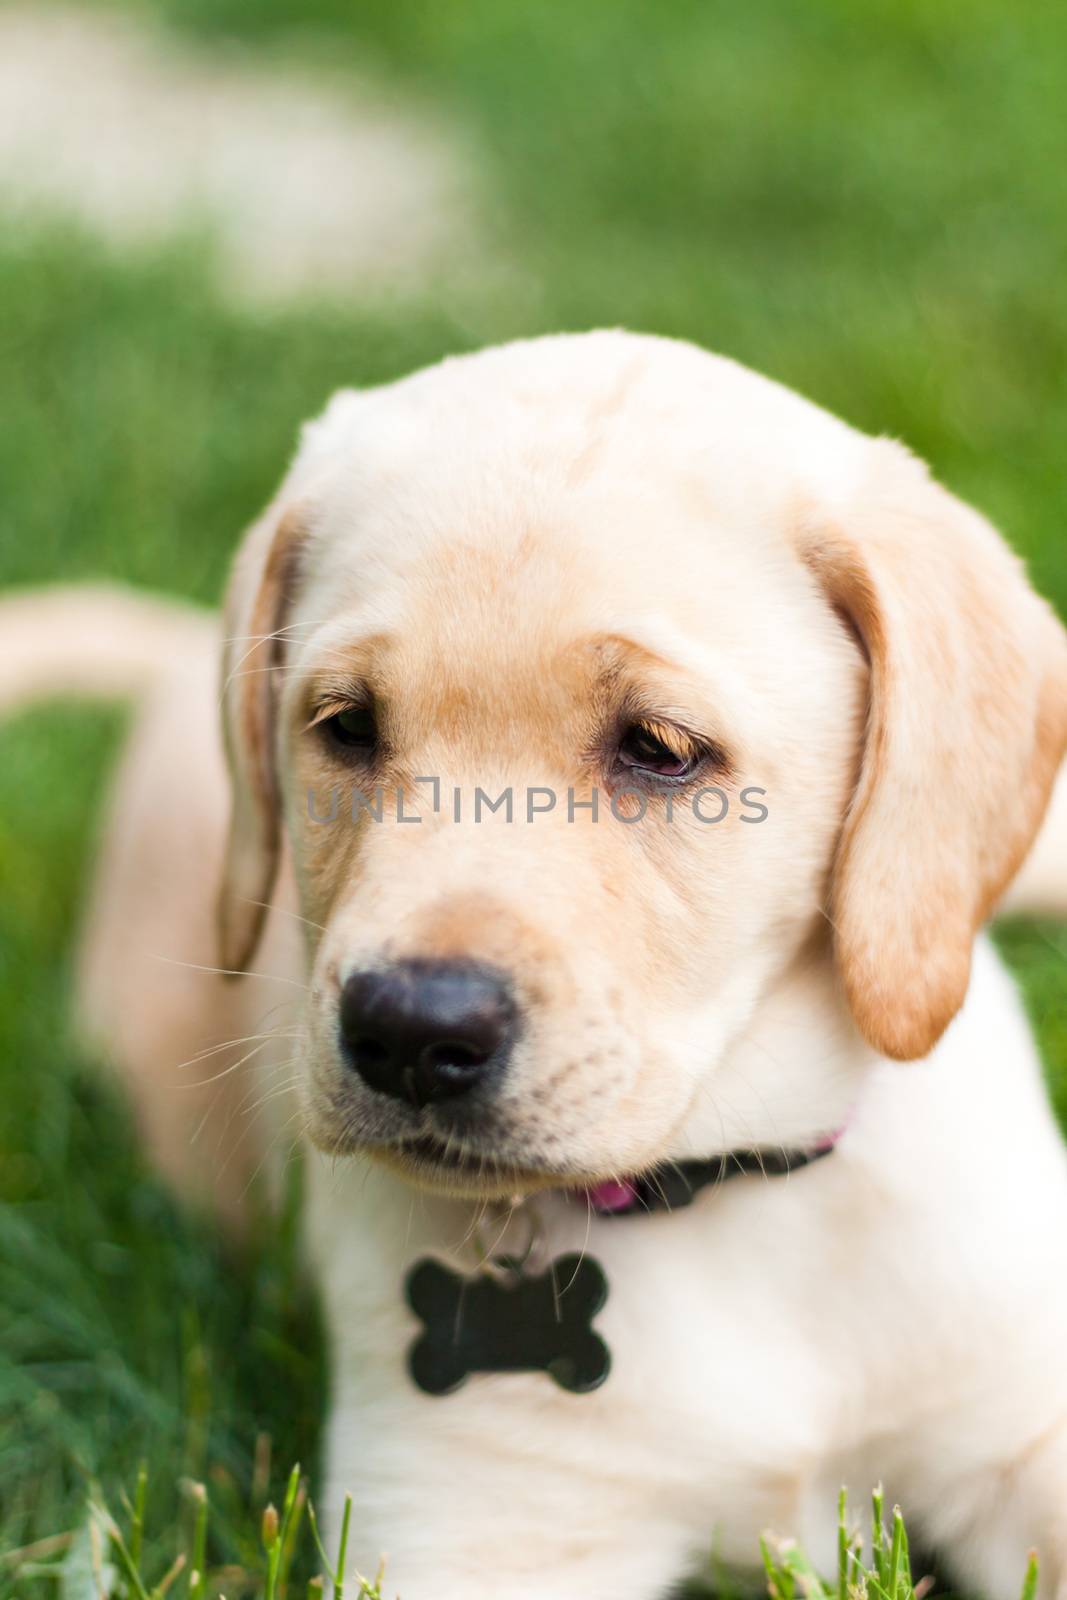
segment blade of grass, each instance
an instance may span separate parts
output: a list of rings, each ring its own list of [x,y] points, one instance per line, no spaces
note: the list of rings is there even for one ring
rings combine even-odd
[[[142,1461],[138,1469],[132,1511],[129,1545],[132,1560],[140,1572],[142,1562],[144,1525],[148,1475],[146,1462]]]
[[[320,1534],[313,1503],[309,1498],[307,1508],[309,1524],[312,1534],[314,1543],[325,1573],[333,1579],[330,1560],[325,1550]]]
[[[158,1584],[152,1590],[152,1600],[163,1600],[172,1585],[184,1569],[188,1560],[184,1552],[179,1552],[172,1564]]]
[[[279,1532],[280,1525],[277,1511],[273,1504],[268,1504],[263,1513],[261,1521],[261,1542],[267,1557],[267,1570],[264,1588],[264,1600],[276,1600],[278,1568],[280,1559],[281,1543]]]
[[[282,1545],[279,1569],[279,1590],[283,1598],[286,1592],[306,1503],[306,1485],[300,1484],[290,1507],[283,1522]]]
[[[339,1546],[337,1570],[334,1585],[334,1600],[343,1600],[347,1551],[352,1503],[351,1494],[346,1494],[342,1518]]]
[[[899,1506],[894,1506],[893,1513],[892,1535],[889,1562],[887,1587],[889,1600],[898,1600],[898,1590],[901,1583],[903,1572],[904,1542],[904,1525]]]
[[[873,1576],[877,1578],[880,1585],[885,1589],[888,1575],[888,1558],[886,1548],[886,1535],[884,1523],[884,1492],[880,1484],[872,1493],[872,1560],[874,1569]]]
[[[120,1530],[106,1507],[100,1504],[95,1504],[90,1506],[90,1516],[97,1518],[110,1544],[116,1553],[137,1600],[150,1600],[140,1574],[132,1559],[130,1551]]]
[[[847,1527],[847,1490],[842,1486],[838,1499],[838,1600],[848,1600],[848,1582],[850,1559],[850,1544]]]
[[[791,1590],[787,1585],[785,1591],[779,1581],[779,1570],[771,1549],[768,1537],[763,1535],[760,1539],[760,1551],[766,1578],[768,1595],[774,1600],[790,1600]]]
[[[195,1507],[191,1570],[189,1582],[189,1600],[204,1600],[206,1577],[206,1545],[208,1510],[208,1498],[205,1483],[193,1483],[189,1491]]]

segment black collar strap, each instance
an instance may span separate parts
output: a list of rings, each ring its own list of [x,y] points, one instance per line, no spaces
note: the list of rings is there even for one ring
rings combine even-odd
[[[631,1216],[635,1213],[678,1210],[689,1205],[702,1190],[743,1175],[760,1175],[766,1178],[784,1176],[822,1159],[834,1151],[839,1135],[834,1135],[808,1150],[740,1150],[705,1159],[663,1163],[645,1174],[621,1183],[608,1183],[583,1192],[597,1214],[606,1217]]]

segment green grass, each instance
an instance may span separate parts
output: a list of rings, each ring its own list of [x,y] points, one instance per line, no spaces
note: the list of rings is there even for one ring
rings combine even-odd
[[[870,1536],[868,1543],[849,1517],[846,1490],[840,1492],[838,1511],[838,1568],[835,1583],[814,1569],[803,1550],[790,1540],[768,1535],[761,1540],[761,1548],[769,1600],[915,1600],[930,1592],[931,1577],[914,1577],[906,1524],[899,1507],[894,1507],[888,1529],[885,1520],[884,1496],[880,1488],[872,1493]],[[1036,1556],[1031,1554],[1021,1589],[1021,1600],[1035,1600],[1039,1574]]]
[[[206,1483],[185,1480],[179,1503],[171,1505],[166,1531],[169,1560],[164,1568],[147,1557],[149,1469],[142,1463],[130,1493],[120,1491],[121,1507],[116,1511],[94,1489],[89,1495],[82,1524],[69,1533],[7,1554],[7,1565],[26,1579],[48,1579],[65,1594],[97,1600],[105,1593],[119,1600],[162,1600],[173,1590],[195,1600],[236,1592],[269,1600],[286,1600],[303,1589],[308,1600],[320,1600],[328,1583],[333,1600],[355,1593],[356,1600],[387,1600],[392,1593],[385,1560],[373,1577],[349,1572],[347,1555],[352,1501],[346,1498],[336,1553],[324,1548],[307,1480],[295,1465],[288,1474],[278,1508],[267,1497],[266,1475],[255,1477],[240,1523],[241,1538],[227,1563],[211,1564],[208,1533],[213,1521],[212,1498]],[[838,1499],[836,1575],[820,1574],[797,1542],[768,1531],[759,1540],[767,1600],[922,1600],[931,1591],[932,1577],[913,1574],[909,1539],[900,1507],[894,1507],[887,1527],[882,1489],[872,1492],[869,1534],[850,1518],[846,1490]],[[1037,1558],[1032,1552],[1021,1585],[1021,1600],[1035,1600],[1039,1575]],[[734,1586],[710,1564],[705,1577],[718,1583],[719,1600],[728,1600]]]
[[[511,270],[484,274],[475,250],[466,276],[409,302],[363,300],[245,316],[221,303],[201,241],[121,263],[62,227],[0,232],[0,584],[110,575],[208,600],[217,595],[237,534],[276,481],[299,424],[337,384],[377,382],[450,351],[517,334],[612,323],[688,336],[763,369],[871,429],[902,436],[998,521],[1031,562],[1036,580],[1067,612],[1066,326],[1067,170],[1058,155],[1067,87],[1067,10],[986,0],[876,0],[861,9],[845,3],[592,0],[567,10],[535,0],[255,0],[140,0],[210,48],[356,70],[368,61],[396,83],[449,105],[485,147],[488,226]],[[205,1223],[180,1216],[142,1164],[125,1114],[69,1037],[68,969],[88,853],[122,730],[118,714],[56,708],[0,729],[0,1549],[82,1527],[89,1485],[116,1507],[141,1458],[151,1462],[143,1561],[154,1585],[174,1557],[171,1495],[178,1480],[208,1481],[211,1565],[247,1563],[259,1435],[271,1438],[275,1461],[315,1463],[324,1384],[313,1309],[294,1269],[290,1228],[235,1266]],[[1039,1024],[1059,1113],[1067,1120],[1067,1019],[1063,931],[1016,926],[1002,935]],[[45,1581],[1,1569],[0,1584],[38,1595]]]

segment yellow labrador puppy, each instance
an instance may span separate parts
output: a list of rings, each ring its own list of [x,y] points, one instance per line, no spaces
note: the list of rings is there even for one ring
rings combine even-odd
[[[996,533],[894,443],[867,438],[773,383],[681,343],[599,332],[493,348],[370,392],[343,391],[305,432],[294,466],[237,557],[222,632],[226,764],[216,743],[215,626],[201,616],[105,593],[8,603],[0,675],[10,698],[76,677],[83,687],[139,677],[145,706],[121,782],[84,950],[84,1013],[132,1084],[155,1154],[179,1182],[209,1181],[234,1216],[252,1173],[303,1142],[310,1172],[306,1235],[332,1332],[333,1376],[325,1494],[333,1519],[351,1491],[355,1558],[409,1600],[652,1600],[707,1556],[751,1565],[762,1528],[790,1531],[832,1567],[836,1489],[882,1479],[962,1581],[993,1597],[1016,1595],[1030,1546],[1040,1551],[1043,1594],[1067,1597],[1067,1165],[1017,994],[980,930],[1035,840],[1067,742],[1067,647],[1063,630]],[[1031,872],[1029,896],[1067,905],[1064,823]],[[213,1096],[216,1125],[191,1140]]]

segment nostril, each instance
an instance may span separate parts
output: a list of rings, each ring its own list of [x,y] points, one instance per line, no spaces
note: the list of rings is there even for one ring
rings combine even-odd
[[[379,1040],[372,1038],[355,1038],[350,1041],[350,1046],[359,1055],[362,1060],[371,1065],[379,1064],[385,1061],[389,1053],[387,1047]]]
[[[368,1086],[388,1092],[392,1078],[391,1053],[387,1045],[381,1040],[373,1037],[351,1034],[342,1027],[342,1036],[349,1059]]]

